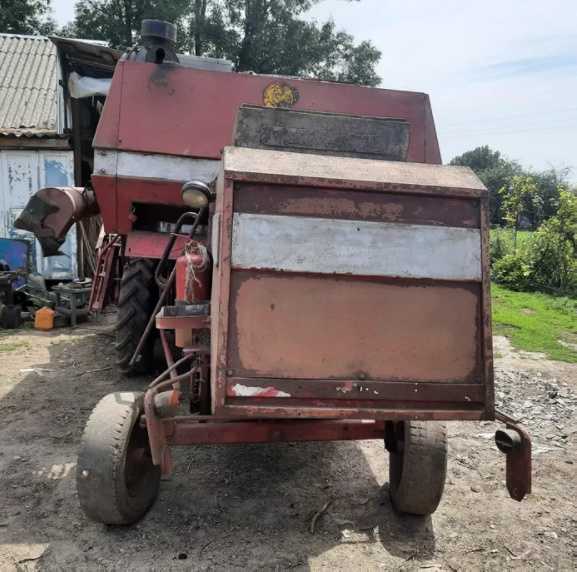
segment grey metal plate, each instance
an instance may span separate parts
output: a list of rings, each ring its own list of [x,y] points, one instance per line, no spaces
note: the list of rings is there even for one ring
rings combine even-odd
[[[406,161],[409,143],[409,124],[404,120],[327,113],[300,111],[278,108],[270,108],[250,106],[242,106],[239,110],[235,127],[234,142],[235,146],[262,149],[273,149],[316,154],[384,160]]]

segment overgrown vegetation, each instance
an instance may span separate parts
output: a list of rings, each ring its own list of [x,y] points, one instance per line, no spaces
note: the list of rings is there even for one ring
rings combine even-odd
[[[523,194],[520,200],[517,224],[519,228],[536,230],[545,220],[556,214],[559,206],[559,197],[560,191],[567,188],[569,169],[550,169],[540,172],[524,169],[518,162],[507,159],[498,151],[494,150],[487,146],[482,146],[451,159],[450,165],[469,166],[481,179],[489,191],[490,213],[491,226],[504,226],[507,222],[507,210],[506,203],[515,178],[522,179],[534,187],[531,192]]]
[[[454,158],[450,164],[467,166],[473,169],[489,190],[490,218],[492,226],[491,255],[493,280],[514,290],[527,291],[534,290],[569,295],[577,295],[577,195],[575,189],[571,189],[568,180],[569,171],[551,169],[540,173],[524,169],[516,162],[505,158],[498,152],[484,145]]]
[[[534,232],[518,232],[516,228],[508,229],[493,229],[491,239],[492,274],[495,281],[512,289],[522,291],[538,290],[558,294],[577,296],[577,196],[569,191],[561,189],[559,197],[559,207],[555,216],[550,217]]]
[[[492,288],[494,334],[506,335],[517,349],[533,352],[543,352],[551,359],[577,363],[577,300],[567,297],[560,297],[540,293],[514,292],[494,284]]]

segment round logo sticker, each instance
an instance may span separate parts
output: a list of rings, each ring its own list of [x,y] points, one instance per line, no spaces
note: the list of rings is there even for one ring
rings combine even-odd
[[[275,83],[268,84],[263,93],[263,102],[266,107],[292,107],[299,100],[299,93],[295,88],[285,83]]]

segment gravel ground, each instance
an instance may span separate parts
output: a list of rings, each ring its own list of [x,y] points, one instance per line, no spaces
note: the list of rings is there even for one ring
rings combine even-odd
[[[131,528],[109,528],[89,522],[78,508],[74,480],[77,446],[87,416],[101,396],[113,390],[142,388],[143,379],[123,380],[113,368],[113,340],[104,324],[44,334],[26,330],[0,337],[0,439],[0,571],[9,570],[397,570],[468,570],[539,569],[570,570],[577,568],[577,366],[546,361],[541,355],[515,353],[504,339],[497,339],[497,396],[505,411],[524,420],[534,438],[534,492],[523,504],[508,499],[504,484],[504,459],[493,446],[494,423],[451,423],[449,472],[445,496],[433,518],[421,519],[396,516],[388,500],[387,459],[381,442],[194,447],[177,450],[174,478],[162,483],[160,498],[145,519]],[[314,535],[309,531],[311,517],[330,500],[330,506],[319,519]]]

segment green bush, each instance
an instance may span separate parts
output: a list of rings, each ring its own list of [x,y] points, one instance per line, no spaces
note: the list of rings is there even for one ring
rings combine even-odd
[[[551,293],[577,295],[577,196],[571,192],[561,189],[559,193],[559,207],[556,215],[544,222],[536,232],[519,232],[516,249],[511,231],[504,229],[492,229],[491,234],[491,256],[493,280],[515,290],[539,290]]]
[[[511,253],[511,245],[503,232],[497,231],[491,231],[490,251],[490,255],[492,264],[494,264],[505,256]]]
[[[494,281],[510,289],[522,291],[531,289],[531,277],[532,271],[531,267],[522,256],[510,254],[506,254],[505,256],[493,263],[492,272],[492,276]]]
[[[577,293],[577,253],[571,241],[565,239],[558,229],[558,220],[551,219],[543,224],[535,234],[530,252],[531,279],[536,289],[555,290],[565,293]]]

